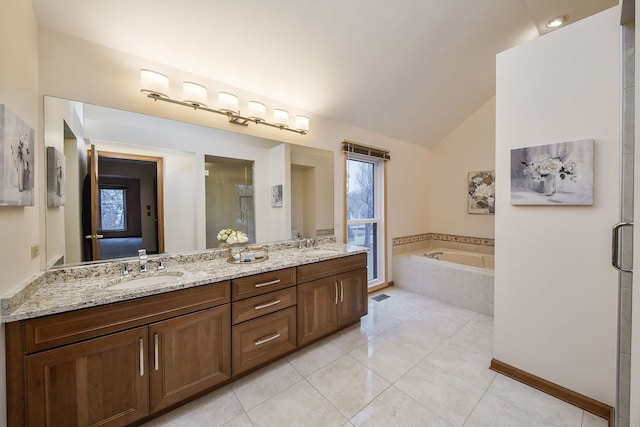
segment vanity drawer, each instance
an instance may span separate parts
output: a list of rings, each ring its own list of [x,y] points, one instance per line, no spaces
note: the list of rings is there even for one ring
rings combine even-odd
[[[290,307],[232,327],[232,374],[236,375],[296,349],[296,307]]]
[[[232,280],[232,300],[234,301],[267,293],[276,290],[287,288],[296,284],[296,268],[288,268],[290,269],[279,270],[236,279]]]
[[[236,324],[292,306],[296,305],[296,287],[290,287],[285,289],[276,291],[232,303],[232,323]]]
[[[361,253],[353,255],[304,265],[297,267],[297,275],[298,283],[302,283],[362,268],[366,268],[367,264],[367,253]]]

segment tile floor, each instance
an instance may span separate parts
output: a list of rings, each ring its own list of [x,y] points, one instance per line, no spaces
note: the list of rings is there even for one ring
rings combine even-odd
[[[143,427],[218,426],[288,427],[315,426],[420,426],[451,427],[494,426],[517,427],[538,426],[607,427],[606,421],[488,369],[492,353],[493,318],[446,304],[395,288],[379,291],[392,297],[379,302],[369,299],[369,313],[359,324],[338,333],[148,423]]]

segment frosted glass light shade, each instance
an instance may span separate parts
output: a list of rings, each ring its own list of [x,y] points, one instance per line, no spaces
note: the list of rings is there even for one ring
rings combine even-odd
[[[295,117],[295,129],[307,133],[309,132],[309,118],[305,116],[298,115],[296,116]]]
[[[218,92],[218,109],[225,112],[228,112],[237,114],[239,110],[238,103],[238,99],[235,95],[225,92]]]
[[[167,76],[147,69],[140,69],[141,88],[141,92],[158,97],[167,98],[169,97],[169,80]]]
[[[201,107],[207,107],[207,88],[201,85],[195,83],[189,82],[183,82],[183,102],[196,106]]]
[[[289,113],[285,110],[279,109],[275,109],[274,108],[273,113],[274,124],[278,126],[288,127],[289,123]]]
[[[255,101],[248,101],[248,117],[260,121],[266,121],[266,109],[265,105],[259,102]]]

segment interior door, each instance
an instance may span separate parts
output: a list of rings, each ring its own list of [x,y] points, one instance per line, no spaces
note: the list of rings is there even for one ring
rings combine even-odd
[[[90,234],[83,236],[87,239],[91,240],[91,248],[92,260],[101,260],[99,240],[103,236],[97,233],[100,225],[99,193],[99,188],[98,153],[95,146],[92,143],[88,158],[88,172],[90,179],[90,198],[91,220],[91,230]]]

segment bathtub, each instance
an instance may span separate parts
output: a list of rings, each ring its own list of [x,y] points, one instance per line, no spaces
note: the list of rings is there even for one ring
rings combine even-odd
[[[494,302],[494,256],[489,254],[445,248],[436,248],[411,252],[393,257],[394,286],[432,298],[453,305],[487,315],[493,316]],[[439,253],[439,259],[429,258],[429,254]]]

